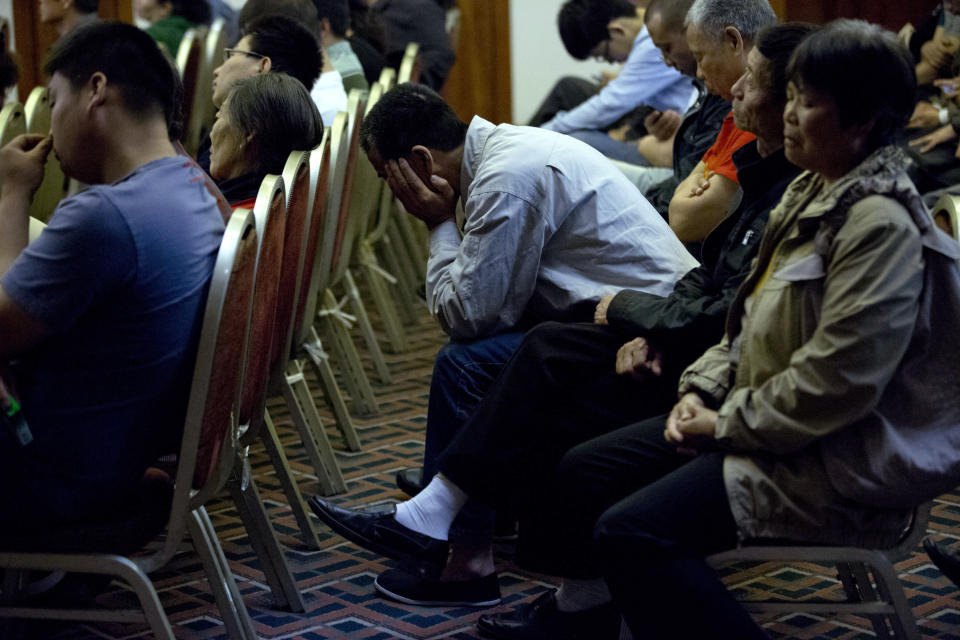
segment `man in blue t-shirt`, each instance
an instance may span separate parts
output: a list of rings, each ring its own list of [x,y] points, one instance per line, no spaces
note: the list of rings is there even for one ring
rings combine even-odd
[[[56,43],[44,69],[50,78],[51,136],[22,135],[0,150],[0,363],[6,363],[6,387],[20,402],[29,432],[0,428],[0,525],[9,518],[14,531],[25,532],[31,527],[96,518],[132,495],[148,466],[160,455],[178,450],[207,288],[224,227],[220,211],[197,165],[177,153],[170,139],[170,127],[178,121],[181,90],[176,73],[147,34],[127,24],[100,23],[81,27]],[[27,247],[28,207],[43,174],[43,163],[52,147],[67,175],[94,186],[62,202],[41,235]]]

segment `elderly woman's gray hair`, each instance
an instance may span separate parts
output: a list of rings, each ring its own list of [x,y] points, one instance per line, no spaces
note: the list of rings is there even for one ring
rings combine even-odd
[[[253,162],[252,172],[259,174],[280,173],[291,151],[313,149],[321,142],[324,127],[320,114],[309,93],[300,81],[283,73],[267,73],[243,79],[235,83],[225,104],[231,124],[245,138],[250,138],[250,143],[253,147],[249,155]]]

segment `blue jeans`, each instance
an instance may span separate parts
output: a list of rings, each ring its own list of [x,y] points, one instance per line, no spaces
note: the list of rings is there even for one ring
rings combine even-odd
[[[606,133],[598,130],[578,130],[567,134],[589,145],[611,159],[618,160],[640,166],[649,166],[649,160],[638,151],[636,142],[626,142],[615,140]]]
[[[450,342],[441,349],[436,358],[429,394],[424,460],[423,477],[425,483],[436,474],[438,458],[474,411],[501,370],[523,340],[523,332],[509,332],[470,342]],[[450,528],[450,540],[489,541],[493,531],[494,511],[471,500],[460,512]]]

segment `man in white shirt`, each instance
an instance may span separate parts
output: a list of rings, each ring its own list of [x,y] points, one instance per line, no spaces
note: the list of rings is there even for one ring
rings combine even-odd
[[[453,340],[442,349],[435,364],[428,410],[426,478],[432,476],[433,447],[448,442],[477,404],[521,340],[523,330],[542,320],[588,320],[601,296],[627,288],[666,297],[678,279],[696,264],[659,214],[600,153],[570,137],[534,128],[492,124],[476,116],[467,126],[435,92],[421,85],[403,84],[386,93],[366,117],[361,129],[361,143],[374,167],[408,211],[425,222],[431,231],[426,288],[427,305]],[[459,200],[464,215],[459,225],[456,212]]]
[[[665,63],[660,52],[653,42],[644,23],[643,13],[625,0],[569,0],[561,9],[558,19],[561,38],[569,53],[576,59],[599,58],[612,62],[625,62],[621,72],[590,98],[568,111],[561,111],[540,126],[550,130],[572,135],[596,148],[611,158],[642,165],[652,164],[637,149],[636,143],[616,140],[606,133],[606,129],[624,115],[640,106],[647,106],[666,116],[674,125],[664,134],[668,138],[679,124],[680,118],[696,100],[697,92],[691,80]]]

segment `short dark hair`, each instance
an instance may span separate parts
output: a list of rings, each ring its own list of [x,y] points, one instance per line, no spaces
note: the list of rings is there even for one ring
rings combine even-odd
[[[259,18],[269,15],[280,15],[288,18],[310,31],[316,39],[320,37],[319,22],[316,8],[312,0],[246,0],[238,15],[238,23],[243,33],[248,33],[250,24]]]
[[[441,151],[449,151],[464,143],[468,125],[460,119],[449,105],[433,90],[423,85],[404,83],[395,87],[382,96],[362,121],[360,143],[365,151],[376,150],[385,162],[408,156],[414,146],[421,145]]]
[[[802,88],[808,87],[831,96],[836,104],[841,125],[848,126],[876,120],[866,144],[868,152],[892,142],[908,121],[914,109],[917,85],[913,58],[894,34],[878,26],[861,20],[839,19],[831,22],[805,39],[793,54],[787,70],[787,78]]]
[[[776,101],[782,104],[786,103],[787,68],[792,55],[802,41],[821,27],[812,23],[802,22],[787,22],[766,27],[757,34],[755,46],[760,54],[764,56],[769,63],[770,76],[768,90]]]
[[[287,17],[280,15],[266,15],[252,21],[246,25],[245,34],[251,37],[251,51],[270,57],[272,72],[284,73],[297,79],[310,91],[320,74],[322,66],[322,53],[314,36],[306,29]]]
[[[609,37],[608,25],[614,18],[636,15],[636,7],[625,0],[568,0],[561,8],[557,19],[559,32],[564,45],[571,56],[580,60],[586,59],[594,48]]]
[[[74,6],[77,11],[85,14],[96,13],[98,10],[99,0],[74,0]]]
[[[293,150],[311,150],[322,141],[324,127],[319,111],[302,83],[286,74],[267,73],[245,78],[235,83],[226,102],[227,113],[231,123],[244,138],[252,135],[254,164],[253,171],[258,174],[281,173],[288,156]]]
[[[208,24],[211,20],[211,9],[209,3],[205,0],[169,0],[172,4],[172,15],[179,16],[195,24]]]
[[[17,84],[19,79],[19,68],[16,59],[10,51],[5,50],[0,53],[0,91],[5,92],[9,89]]]
[[[651,0],[646,9],[644,17],[645,23],[652,15],[659,14],[661,17],[661,23],[669,32],[674,33],[683,32],[685,19],[693,0]]]
[[[178,127],[182,127],[182,102],[183,90],[179,74],[151,37],[144,31],[133,26],[117,22],[96,22],[76,28],[55,42],[43,66],[43,72],[49,77],[58,72],[67,78],[75,90],[81,88],[95,72],[102,72],[111,84],[118,87],[127,106],[134,113],[145,115],[155,112],[163,114],[172,138],[178,137]]]
[[[345,37],[350,23],[350,13],[347,0],[313,0],[317,13],[318,19],[328,19],[332,32],[339,37]]]

